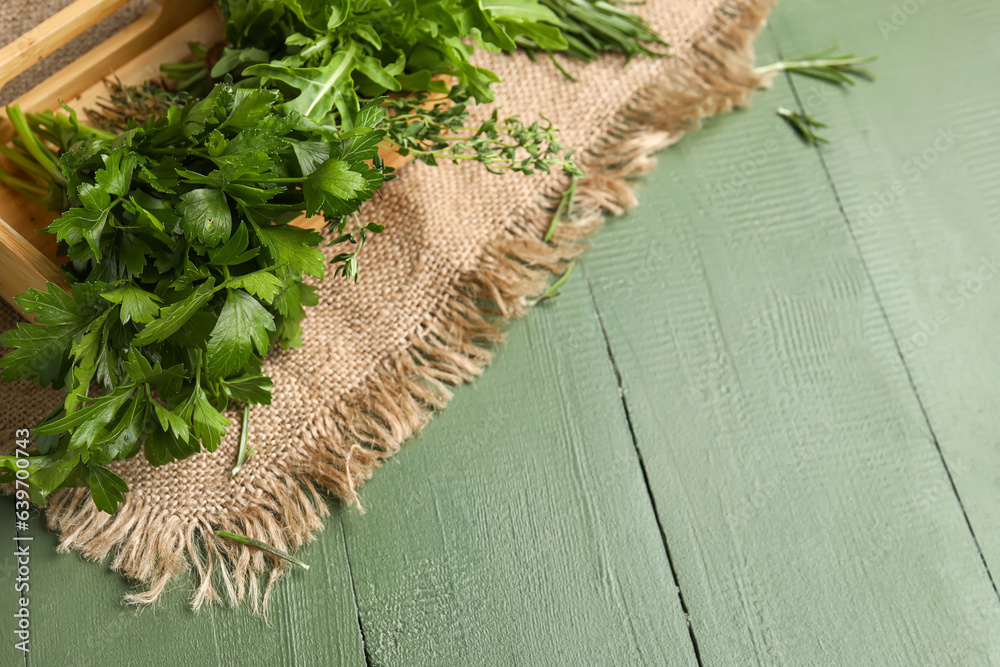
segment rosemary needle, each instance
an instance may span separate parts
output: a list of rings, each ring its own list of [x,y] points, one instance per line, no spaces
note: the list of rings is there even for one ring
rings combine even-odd
[[[218,536],[225,538],[262,550],[285,560],[301,567],[306,570],[310,570],[310,566],[302,561],[284,552],[256,539],[241,535],[225,531],[215,531]]]
[[[829,143],[829,140],[817,134],[813,128],[828,128],[827,124],[809,116],[780,106],[777,111],[778,115],[785,119],[806,143],[812,145],[817,145],[820,143]]]

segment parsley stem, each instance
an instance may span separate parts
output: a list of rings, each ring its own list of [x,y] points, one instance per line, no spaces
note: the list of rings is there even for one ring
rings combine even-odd
[[[31,129],[23,112],[18,105],[7,106],[8,118],[22,141],[26,151],[34,157],[38,162],[53,178],[57,182],[64,185],[68,182],[56,164],[46,153],[48,152],[40,143]]]
[[[247,447],[249,430],[249,425],[250,403],[244,405],[244,409],[242,423],[240,440],[236,466],[231,470],[234,477],[242,468],[247,458],[249,457],[253,450],[248,451]]]
[[[255,178],[253,182],[266,183],[299,183],[304,181],[306,179],[303,177],[282,177],[266,179],[258,177],[259,178]]]
[[[50,178],[47,172],[36,163],[27,158],[24,154],[4,146],[0,146],[0,153],[6,157],[14,164],[27,174],[42,182],[48,182]]]
[[[23,194],[29,194],[44,198],[50,192],[38,185],[10,175],[0,171],[0,182],[17,191]]]

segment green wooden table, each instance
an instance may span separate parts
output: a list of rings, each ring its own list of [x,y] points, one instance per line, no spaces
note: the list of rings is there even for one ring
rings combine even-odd
[[[758,45],[761,63],[839,43],[864,54],[879,54],[878,81],[846,92],[803,79],[781,79],[748,110],[716,119],[663,155],[633,214],[609,221],[558,297],[513,326],[495,364],[476,385],[459,389],[452,404],[360,491],[367,515],[338,507],[318,540],[300,552],[313,570],[294,573],[277,588],[269,627],[240,609],[187,610],[191,581],[176,584],[156,607],[136,613],[119,605],[129,586],[105,567],[55,552],[56,540],[34,520],[30,589],[32,665],[689,665],[961,665],[1000,664],[1000,599],[991,570],[1000,574],[1000,96],[1000,5],[993,0],[783,0]],[[831,145],[818,151],[801,144],[773,113],[778,105],[804,108],[829,122]],[[16,593],[4,582],[0,616],[11,630]],[[1,664],[22,663],[5,628]],[[13,524],[5,520],[0,537],[11,545]],[[10,557],[3,558],[5,582],[15,576]]]

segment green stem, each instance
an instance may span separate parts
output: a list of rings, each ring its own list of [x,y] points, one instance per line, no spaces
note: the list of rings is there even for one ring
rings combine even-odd
[[[33,177],[41,183],[48,183],[50,180],[48,173],[36,163],[27,158],[25,155],[6,146],[0,146],[0,153],[6,157],[14,164],[27,174]]]
[[[563,215],[569,215],[572,211],[578,178],[574,176],[571,181],[569,186],[563,195],[546,232],[543,239],[546,242],[550,241],[561,221]]]
[[[249,455],[247,447],[248,442],[249,424],[250,404],[245,404],[243,416],[240,441],[236,466],[231,470],[234,477],[242,468]]]
[[[35,184],[0,171],[0,182],[17,191],[23,194],[28,194],[43,198],[49,194],[49,191]]]
[[[762,74],[777,71],[782,71],[800,69],[827,68],[843,69],[846,66],[870,63],[878,58],[874,56],[868,57],[861,57],[838,59],[825,59],[790,61],[779,61],[770,65],[755,68],[755,73]]]
[[[31,131],[26,118],[19,105],[7,106],[8,118],[22,141],[25,148],[52,177],[57,182],[63,185],[67,184],[67,180],[59,170],[57,165],[51,160],[33,132]]]
[[[245,545],[260,549],[301,567],[306,570],[310,569],[309,565],[294,557],[289,554],[258,540],[246,536],[240,535],[225,531],[216,531],[216,535],[238,542]]]
[[[538,301],[549,299],[557,295],[561,287],[563,286],[570,276],[575,266],[577,260],[575,258],[570,264],[565,272],[550,287],[539,297]]]

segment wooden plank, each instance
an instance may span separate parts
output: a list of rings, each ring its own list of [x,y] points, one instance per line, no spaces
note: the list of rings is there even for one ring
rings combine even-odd
[[[461,389],[451,407],[361,490],[368,514],[343,514],[371,664],[535,664],[540,658],[579,664],[694,664],[694,655],[670,570],[618,399],[617,389],[586,289],[578,274],[554,304],[537,309],[530,320],[517,325],[498,365],[473,388]],[[154,664],[167,648],[183,646],[206,659],[218,654],[220,664],[364,664],[341,530],[336,513],[317,542],[301,554],[313,567],[279,586],[270,628],[240,611],[213,609],[194,615],[185,610],[185,585],[177,585],[156,608],[137,615],[118,606],[129,587],[114,574],[71,555],[55,556],[55,537],[36,528],[34,626],[37,664],[85,664],[99,650],[106,664]]]
[[[212,607],[192,614],[186,603],[195,582],[183,576],[154,607],[138,611],[121,605],[122,597],[132,589],[128,583],[104,564],[87,563],[76,554],[56,554],[57,538],[43,529],[43,518],[36,518],[32,524],[31,599],[32,637],[31,665],[87,666],[94,665],[158,665],[173,661],[169,656],[182,656],[186,665],[284,665],[309,664],[363,666],[365,661],[340,524],[335,516],[318,541],[301,549],[300,557],[311,565],[310,572],[296,571],[278,585],[271,603],[269,625],[241,608]],[[12,605],[13,591],[4,590],[0,610],[4,615],[4,635],[10,637],[8,607]],[[12,499],[0,498],[1,515],[12,517]],[[10,531],[6,524],[0,527],[0,540]]]
[[[640,192],[641,204],[635,214],[607,226],[585,262],[622,379],[626,401],[704,664],[979,664],[1000,660],[1000,606],[934,445],[859,256],[814,152],[804,147],[774,115],[775,107],[795,104],[786,81],[779,81],[774,91],[759,96],[753,109],[717,120],[664,155],[659,169]],[[802,35],[808,24],[825,26],[839,20],[836,36],[842,43],[871,26],[841,4],[826,3],[822,12],[778,16],[782,34]],[[867,122],[852,93],[844,102],[860,118],[850,129],[869,150],[853,153],[855,162],[868,160],[883,126]],[[764,38],[761,60],[774,56],[774,45]],[[827,39],[810,40],[804,50],[823,48]],[[950,99],[927,81],[927,94]],[[840,152],[840,132],[827,154]],[[906,122],[900,106],[892,106],[900,124]]]
[[[0,664],[13,666],[25,664],[26,657],[14,644],[22,640],[14,635],[19,620],[15,618],[15,614],[20,613],[20,597],[28,598],[29,623],[33,622],[35,608],[32,602],[32,590],[22,591],[15,590],[15,586],[21,584],[16,581],[18,565],[14,550],[20,548],[20,544],[14,539],[17,534],[15,530],[14,499],[4,495],[0,501],[0,516],[4,517],[0,524],[0,544],[4,553],[0,558],[0,585],[3,589],[0,593],[0,617],[6,627],[2,628],[4,640],[0,646]],[[35,645],[29,635],[29,649]],[[34,546],[29,544],[30,552],[34,552]],[[28,632],[33,634],[33,628],[29,625]],[[37,510],[30,513],[37,516]],[[34,563],[29,563],[30,568]]]
[[[367,515],[344,515],[348,550],[372,665],[598,665],[694,664],[694,655],[671,573],[623,414],[612,369],[582,276],[576,273],[553,303],[536,308],[526,320],[516,323],[494,366],[471,388],[462,388],[448,408],[360,491]]]
[[[831,2],[788,6],[775,20],[786,53],[801,48],[804,42],[823,44],[840,35],[851,35],[850,48],[879,54],[877,84],[860,86],[847,97],[834,96],[825,111],[837,147],[823,155],[964,506],[995,582],[1000,571],[1000,453],[995,367],[1000,361],[1000,280],[995,279],[1000,271],[1000,191],[997,186],[1000,169],[1000,43],[1000,4],[986,0],[961,0],[947,3],[852,3],[850,10]],[[807,91],[813,86],[801,81],[798,88]],[[815,21],[821,13],[830,20]]]

